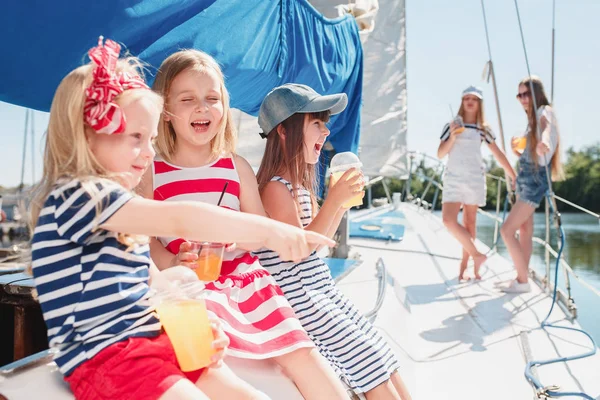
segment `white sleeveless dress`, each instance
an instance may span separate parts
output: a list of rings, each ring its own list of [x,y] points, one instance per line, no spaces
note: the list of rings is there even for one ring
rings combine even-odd
[[[495,138],[491,130],[482,128],[477,125],[465,124],[465,129],[462,133],[457,135],[453,146],[448,154],[448,159],[443,178],[443,203],[459,203],[467,205],[485,206],[486,201],[486,183],[485,168],[481,152],[481,145],[484,140],[488,144],[493,142]],[[450,131],[448,123],[444,128],[440,139],[445,142],[450,136]]]

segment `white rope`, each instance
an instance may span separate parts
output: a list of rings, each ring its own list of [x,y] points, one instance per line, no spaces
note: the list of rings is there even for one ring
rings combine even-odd
[[[536,125],[537,135],[541,138],[542,133],[540,130],[540,119],[537,114],[538,109],[537,104],[530,67],[522,26],[518,4],[518,0],[514,0],[520,32],[522,43],[529,80],[530,92],[530,97],[533,103],[533,108],[535,117],[537,122]],[[548,161],[545,154],[544,155],[545,168],[547,173],[547,177],[550,193],[553,195],[552,184],[548,168]],[[537,149],[533,149],[534,154],[538,154],[534,151]],[[556,204],[554,204],[555,208],[556,211]]]
[[[489,33],[486,14],[485,9],[484,0],[481,0],[482,13],[483,17],[489,60],[486,66],[485,70],[487,70],[487,81],[489,84],[489,79],[491,76],[493,86],[496,108],[497,114],[498,116],[499,132],[502,150],[506,153],[506,149],[503,125],[500,107],[498,92],[496,82],[494,66],[492,58],[491,46],[489,37]],[[513,195],[511,185],[507,185],[507,190],[509,194],[509,199],[512,199]],[[508,178],[508,177],[505,170],[505,177]]]

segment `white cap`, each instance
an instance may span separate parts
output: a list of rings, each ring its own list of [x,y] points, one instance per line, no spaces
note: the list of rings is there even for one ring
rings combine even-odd
[[[464,90],[462,94],[462,97],[465,97],[467,95],[473,95],[480,99],[483,99],[483,94],[481,89],[477,87],[473,86],[470,86]]]

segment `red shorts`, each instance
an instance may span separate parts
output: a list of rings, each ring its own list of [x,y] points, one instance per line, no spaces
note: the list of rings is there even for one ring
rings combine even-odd
[[[156,337],[134,337],[114,344],[100,351],[96,356],[80,365],[64,380],[69,384],[77,400],[96,400],[157,399],[161,396],[173,385],[181,379],[186,378],[195,383],[201,375],[204,369],[190,372],[182,372],[176,359],[175,352],[167,335],[163,333]]]

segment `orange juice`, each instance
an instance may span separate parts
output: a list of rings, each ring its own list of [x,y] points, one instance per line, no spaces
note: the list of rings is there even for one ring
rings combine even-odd
[[[458,134],[462,133],[465,129],[464,123],[462,117],[459,115],[454,118],[453,123],[459,126],[455,129],[455,133]]]
[[[515,149],[517,152],[522,154],[526,147],[527,139],[527,137],[525,136],[520,136],[522,137],[515,138],[513,142]]]
[[[354,206],[357,206],[362,205],[362,195],[358,194],[351,199],[345,203],[343,205],[344,208],[350,208]],[[330,178],[332,181],[331,185],[335,185],[337,182],[345,172],[346,171],[341,171],[337,172],[332,173]],[[351,175],[352,176],[355,174]]]
[[[222,261],[222,257],[212,252],[211,253],[211,249],[206,249],[201,251],[201,252],[198,256],[197,264],[198,266],[195,271],[199,279],[203,281],[214,281],[219,277],[221,269]]]
[[[220,243],[202,242],[195,242],[191,241],[192,246],[191,251],[197,254],[198,258],[196,262],[197,267],[194,269],[198,277],[202,281],[214,281],[219,277],[221,269],[225,245]]]
[[[178,361],[182,371],[194,371],[205,367],[211,364],[211,356],[216,352],[212,347],[214,337],[210,325],[204,300],[183,299],[179,300],[164,301],[157,306],[157,310],[162,324],[173,346]]]

